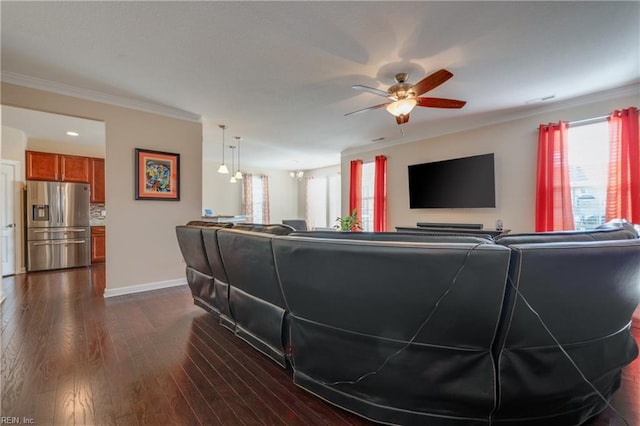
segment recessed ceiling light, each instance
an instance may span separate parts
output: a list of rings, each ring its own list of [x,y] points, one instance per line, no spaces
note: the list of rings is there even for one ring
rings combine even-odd
[[[66,134],[70,136],[79,136],[79,133],[74,131],[67,131]]]

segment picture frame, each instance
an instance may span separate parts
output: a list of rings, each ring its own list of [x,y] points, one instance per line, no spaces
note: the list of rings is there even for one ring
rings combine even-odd
[[[139,148],[135,148],[135,200],[147,200],[180,201],[180,154],[145,149]]]

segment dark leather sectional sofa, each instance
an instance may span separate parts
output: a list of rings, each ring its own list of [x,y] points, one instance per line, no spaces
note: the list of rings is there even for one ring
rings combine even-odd
[[[633,231],[617,227],[595,231],[508,235],[494,239],[462,234],[296,232],[283,225],[239,225],[229,228],[191,224],[176,227],[178,241],[187,265],[187,280],[196,304],[218,316],[220,323],[283,367],[292,367],[294,383],[329,402],[378,422],[393,424],[443,425],[579,425],[606,408],[606,401],[619,386],[621,370],[639,354],[629,330],[631,317],[640,299],[640,241]]]

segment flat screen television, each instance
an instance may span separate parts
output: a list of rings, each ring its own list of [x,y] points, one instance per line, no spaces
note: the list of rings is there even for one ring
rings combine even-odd
[[[495,190],[494,153],[412,165],[408,166],[410,209],[427,208],[478,208],[495,207]]]

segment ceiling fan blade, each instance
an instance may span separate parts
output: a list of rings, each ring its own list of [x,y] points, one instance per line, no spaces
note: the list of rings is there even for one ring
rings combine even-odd
[[[353,115],[356,114],[367,111],[372,110],[378,109],[384,107],[386,107],[390,102],[386,103],[385,103],[369,107],[355,111],[345,114],[345,116]]]
[[[416,98],[417,102],[417,106],[425,107],[440,108],[461,108],[467,103],[464,101],[449,99],[437,98],[421,97]]]
[[[416,96],[419,96],[426,92],[431,90],[437,87],[445,82],[453,76],[453,74],[445,69],[441,69],[424,78],[413,86],[410,90],[414,92]]]
[[[397,124],[400,125],[407,123],[409,120],[409,114],[402,114],[400,115],[395,117],[396,119]]]
[[[388,97],[389,93],[385,91],[378,89],[366,86],[360,85],[355,85],[351,87],[356,90],[367,92],[376,95],[384,97]]]

